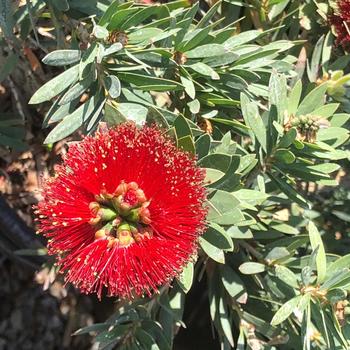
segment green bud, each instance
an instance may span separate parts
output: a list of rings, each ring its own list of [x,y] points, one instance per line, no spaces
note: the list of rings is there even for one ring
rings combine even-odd
[[[333,71],[331,74],[331,80],[337,80],[341,78],[342,76],[343,78],[344,72],[341,70],[336,70],[338,71]]]
[[[133,209],[132,209],[126,219],[131,221],[134,222],[138,222],[139,220],[139,209],[137,208]]]
[[[300,117],[300,122],[303,124],[307,123],[308,119],[307,116],[303,115],[301,116]]]
[[[294,119],[291,123],[291,124],[293,127],[297,127],[299,124],[299,120]]]
[[[117,217],[117,213],[113,210],[109,208],[101,208],[100,210],[99,208],[97,215],[104,221],[110,221],[116,218]]]
[[[117,230],[118,232],[125,231],[130,231],[130,226],[127,222],[123,222],[118,226]]]

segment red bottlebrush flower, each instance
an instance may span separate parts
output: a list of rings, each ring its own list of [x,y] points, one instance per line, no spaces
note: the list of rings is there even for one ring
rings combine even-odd
[[[341,45],[345,50],[350,50],[350,0],[337,0],[337,9],[334,13],[329,16],[329,20],[330,24],[334,26],[334,30],[337,36],[336,43],[337,45]]]
[[[207,195],[203,186],[204,171],[196,166],[194,157],[180,150],[155,127],[146,127],[138,128],[130,122],[103,132],[99,130],[94,137],[87,137],[81,142],[71,146],[62,165],[58,167],[57,175],[46,182],[43,189],[43,200],[37,205],[39,231],[49,238],[48,248],[50,254],[57,254],[61,271],[66,273],[66,281],[74,284],[86,293],[96,292],[100,297],[105,285],[108,295],[116,295],[129,298],[151,293],[180,273],[185,264],[193,257],[197,248],[197,239],[205,227],[206,209],[203,204]]]

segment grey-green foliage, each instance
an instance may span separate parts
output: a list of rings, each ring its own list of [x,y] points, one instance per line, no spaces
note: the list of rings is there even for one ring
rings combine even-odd
[[[182,316],[185,297],[189,290],[196,287],[205,273],[211,319],[222,348],[252,349],[345,349],[349,347],[349,321],[334,310],[345,307],[350,285],[349,258],[328,254],[323,243],[323,228],[315,225],[321,214],[314,210],[315,195],[308,187],[337,186],[334,174],[340,167],[340,160],[349,159],[347,122],[350,116],[343,112],[343,105],[329,94],[329,82],[316,84],[319,62],[326,64],[328,37],[319,39],[306,72],[312,84],[305,83],[294,64],[297,58],[291,54],[297,43],[289,40],[264,41],[265,36],[278,37],[285,31],[270,24],[284,9],[294,5],[287,1],[272,1],[264,21],[273,27],[265,31],[255,29],[238,33],[232,23],[227,24],[223,11],[228,5],[237,6],[238,2],[218,2],[204,15],[197,4],[189,8],[186,1],[179,0],[155,6],[146,7],[130,2],[113,2],[108,9],[103,7],[92,30],[92,38],[86,50],[55,51],[46,56],[44,63],[68,67],[38,90],[31,99],[32,104],[55,100],[43,124],[58,123],[47,136],[46,143],[56,142],[80,128],[86,133],[93,133],[101,120],[112,126],[130,119],[138,124],[155,123],[167,130],[179,147],[198,156],[198,166],[206,169],[208,229],[199,240],[200,249],[196,265],[189,264],[173,283],[173,288],[163,287],[159,295],[131,303],[106,322],[89,327],[79,332],[97,332],[96,341],[100,343],[100,349],[170,349],[178,327],[183,326]],[[89,98],[79,103],[83,94]],[[308,9],[304,3],[300,11]]]

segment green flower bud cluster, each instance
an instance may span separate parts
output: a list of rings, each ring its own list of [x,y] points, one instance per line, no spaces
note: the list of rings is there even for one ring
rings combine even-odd
[[[350,74],[343,75],[345,74],[342,70],[332,71],[328,79],[328,84],[327,93],[331,96],[336,99],[340,99],[345,96],[346,92],[346,88],[344,85],[349,82],[350,78]]]
[[[297,128],[302,134],[308,132],[316,132],[318,131],[320,127],[318,121],[319,121],[319,117],[308,114],[307,115],[303,115],[295,117],[293,119],[291,122],[291,126]]]

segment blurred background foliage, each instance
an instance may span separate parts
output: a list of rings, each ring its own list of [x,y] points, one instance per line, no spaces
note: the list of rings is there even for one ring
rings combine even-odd
[[[13,167],[18,156],[28,178],[33,165],[25,159],[34,159],[34,172],[46,175],[53,172],[54,166],[65,152],[67,143],[94,132],[101,121],[111,126],[131,119],[139,124],[156,123],[166,129],[178,146],[197,155],[199,165],[207,170],[207,185],[209,196],[208,230],[200,239],[200,250],[197,263],[188,265],[181,276],[170,286],[164,286],[159,295],[130,302],[118,301],[103,315],[75,325],[76,335],[89,334],[95,336],[92,347],[100,349],[192,349],[198,346],[204,349],[348,349],[350,336],[348,296],[350,289],[349,221],[349,147],[350,89],[349,54],[336,44],[336,35],[328,17],[337,11],[337,3],[332,1],[291,1],[287,0],[237,1],[228,0],[191,2],[187,0],[155,2],[77,0],[0,0],[0,137],[3,179],[14,186]],[[4,231],[0,240],[1,250],[16,261],[24,258],[31,262],[30,254],[45,254],[44,250],[8,242],[11,232]],[[35,193],[22,207],[29,225],[33,225],[29,205],[39,198]],[[49,260],[45,266],[47,287],[52,281],[56,271]],[[9,189],[4,185],[1,191],[15,209],[14,188]],[[40,178],[32,188],[27,187],[18,190],[30,193],[40,186]],[[101,322],[77,329],[96,320]]]

